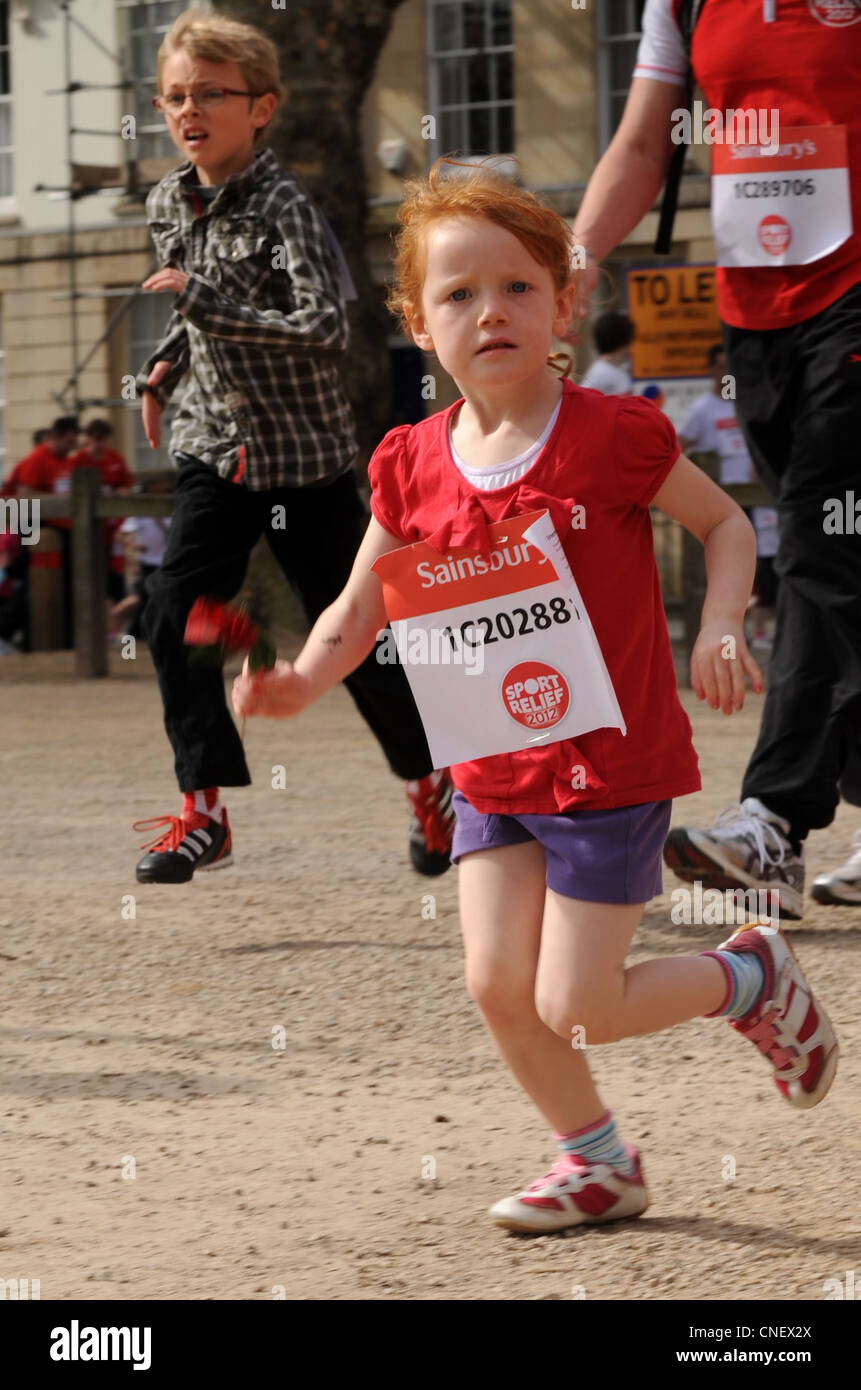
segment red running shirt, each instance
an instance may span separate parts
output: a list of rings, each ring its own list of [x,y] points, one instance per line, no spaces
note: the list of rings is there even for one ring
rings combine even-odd
[[[46,443],[37,446],[17,464],[13,471],[17,487],[27,492],[54,493],[57,478],[65,472],[68,466],[68,458],[59,458]]]
[[[427,540],[444,555],[450,545],[480,546],[486,524],[546,507],[550,512],[589,614],[626,723],[627,736],[615,729],[600,729],[560,743],[458,764],[451,769],[454,782],[479,812],[552,814],[580,808],[606,809],[681,796],[701,789],[690,724],[679,700],[654,553],[649,504],[680,455],[672,423],[649,401],[631,397],[607,397],[565,381],[557,424],[539,457],[519,481],[489,493],[474,488],[453,463],[448,445],[448,422],[461,401],[414,426],[402,425],[386,435],[370,460],[371,508],[378,522],[405,545]],[[585,507],[585,529],[571,530],[573,505]],[[586,787],[572,788],[572,766],[584,767]]]
[[[775,22],[765,22],[763,0],[706,0],[692,38],[692,65],[707,106],[722,111],[745,109],[778,110],[781,127],[837,124],[847,126],[850,189],[854,234],[833,253],[805,266],[717,268],[719,314],[727,324],[751,330],[767,330],[796,324],[821,312],[861,280],[861,10],[843,0],[777,0]],[[634,76],[667,82],[684,81],[684,51],[677,22],[680,0],[648,0],[643,18],[643,33]]]
[[[96,460],[85,447],[68,456],[64,477],[78,467],[92,467],[98,469],[102,487],[111,491],[118,489],[127,489],[133,487],[134,479],[122,454],[110,447],[106,448],[102,456]],[[113,538],[123,524],[123,517],[104,521],[107,537]],[[124,557],[111,555],[111,567],[114,572],[124,572]]]
[[[79,467],[92,467],[99,470],[102,486],[111,489],[131,488],[134,483],[134,479],[128,468],[123,455],[113,448],[108,447],[99,459],[94,458],[85,447],[70,455],[67,461],[67,471]]]

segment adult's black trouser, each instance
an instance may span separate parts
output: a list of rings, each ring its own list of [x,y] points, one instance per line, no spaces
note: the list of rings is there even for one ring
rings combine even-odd
[[[189,609],[199,595],[229,601],[241,588],[252,548],[263,534],[312,623],[343,589],[368,522],[352,471],[323,486],[255,491],[225,480],[201,460],[179,453],[176,503],[163,563],[148,581],[143,626],[159,679],[167,734],[173,747],[179,788],[184,792],[212,786],[245,786],[251,781],[239,735],[226,705],[223,672],[190,664],[183,636]],[[378,663],[373,652],[345,682],[359,710],[377,738],[394,773],[403,779],[423,778],[433,769],[425,736],[402,666]],[[285,529],[272,527],[275,506],[285,508]]]
[[[775,499],[779,520],[779,546],[775,567],[779,580],[775,637],[760,733],[743,780],[742,799],[753,795],[790,822],[792,839],[803,840],[809,831],[831,823],[841,794],[853,805],[861,805],[861,516],[858,533],[846,513],[846,493],[861,496],[861,376],[861,342],[861,282],[829,307],[800,324],[778,330],[751,331],[723,325],[729,368],[736,380],[738,418],[763,482]],[[830,534],[833,499],[839,500],[844,516],[843,533]]]

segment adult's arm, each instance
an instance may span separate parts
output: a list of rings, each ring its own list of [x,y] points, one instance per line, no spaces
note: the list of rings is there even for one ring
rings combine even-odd
[[[600,261],[629,234],[651,208],[664,181],[675,147],[671,138],[672,112],[686,104],[686,86],[660,80],[633,78],[623,117],[610,145],[596,167],[590,180],[574,225],[574,239]],[[598,276],[584,277],[583,289],[587,299]],[[581,295],[578,312],[586,312]]]

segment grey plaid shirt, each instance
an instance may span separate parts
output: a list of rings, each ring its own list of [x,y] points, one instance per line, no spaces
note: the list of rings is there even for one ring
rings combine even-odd
[[[199,198],[196,172],[189,161],[170,173],[147,195],[147,217],[160,266],[184,269],[190,277],[175,306],[163,338],[136,378],[138,391],[158,359],[174,363],[156,395],[164,404],[184,379],[171,429],[170,453],[191,453],[229,479],[238,471],[240,446],[245,445],[244,483],[253,490],[315,484],[347,472],[357,455],[353,416],[338,374],[337,360],[348,344],[348,327],[337,262],[319,212],[298,180],[282,168],[270,149],[262,149],[247,168],[229,176],[211,202]]]

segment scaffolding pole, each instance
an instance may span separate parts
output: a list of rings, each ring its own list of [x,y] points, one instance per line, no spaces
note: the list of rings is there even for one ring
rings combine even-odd
[[[53,189],[38,183],[33,190],[68,196],[67,236],[68,240],[68,292],[60,297],[68,298],[70,303],[70,338],[72,371],[59,393],[51,392],[53,399],[65,410],[76,415],[88,404],[106,404],[105,398],[90,400],[79,395],[78,382],[88,363],[141,292],[139,286],[124,292],[125,298],[112,315],[106,328],[84,358],[80,360],[78,304],[82,298],[111,296],[111,289],[97,292],[79,290],[77,271],[77,230],[74,207],[78,199],[103,191],[102,186],[88,187],[82,177],[80,187],[75,183],[74,135],[108,135],[112,132],[75,126],[73,104],[74,95],[85,90],[133,90],[139,83],[126,72],[124,49],[117,56],[72,11],[73,0],[59,0],[63,18],[64,86],[60,89],[51,89],[47,94],[64,96],[66,135],[66,159],[69,181],[65,188]],[[74,80],[72,74],[72,33],[73,25],[92,44],[118,66],[120,79],[117,83],[87,83]],[[138,193],[137,164],[130,141],[124,141],[125,183],[115,185],[131,197]]]

